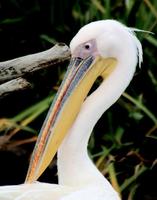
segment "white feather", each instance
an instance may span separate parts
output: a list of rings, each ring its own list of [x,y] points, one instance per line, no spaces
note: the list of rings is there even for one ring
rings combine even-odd
[[[108,57],[115,57],[118,61],[116,68],[108,78],[85,100],[77,117],[67,136],[64,140],[58,152],[58,165],[59,185],[40,183],[36,183],[28,185],[26,184],[15,186],[10,186],[0,187],[0,200],[42,200],[40,199],[49,200],[120,200],[119,196],[108,181],[96,168],[88,156],[87,149],[88,141],[92,130],[94,126],[103,113],[119,98],[130,82],[136,69],[137,61],[141,66],[142,58],[142,48],[141,44],[134,34],[135,29],[131,29],[114,20],[103,20],[101,21],[93,22],[83,27],[73,39],[70,44],[72,54],[77,46],[92,39],[96,39],[98,50],[101,56]]]

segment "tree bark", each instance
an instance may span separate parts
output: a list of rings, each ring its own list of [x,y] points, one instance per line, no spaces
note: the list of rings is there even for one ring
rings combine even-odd
[[[0,85],[0,98],[2,98],[8,95],[13,92],[20,90],[25,90],[23,89],[30,88],[31,86],[31,85],[28,81],[23,78],[20,78],[19,76],[19,78],[11,80],[7,82]]]
[[[30,73],[43,68],[49,67],[56,64],[64,61],[70,58],[70,52],[69,47],[62,43],[58,43],[60,44],[57,44],[53,47],[52,48],[42,52],[25,56],[17,58],[12,60],[1,62],[0,63],[0,83],[1,83],[20,77],[28,73]]]
[[[70,51],[68,46],[62,43],[58,43],[60,44],[57,44],[53,47],[45,51],[38,53],[25,56],[13,59],[8,61],[0,62],[0,97],[3,97],[9,94],[18,90],[21,90],[26,88],[31,87],[31,85],[28,81],[23,78],[18,77],[22,77],[27,74],[44,68],[50,67],[57,64],[69,59],[70,57]]]

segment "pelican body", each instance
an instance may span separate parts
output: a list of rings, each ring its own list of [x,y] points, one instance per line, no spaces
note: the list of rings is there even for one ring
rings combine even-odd
[[[114,104],[129,84],[134,74],[137,63],[141,64],[142,60],[142,48],[140,42],[136,37],[133,30],[114,20],[102,20],[88,24],[80,29],[76,35],[72,40],[70,44],[71,54],[71,60],[64,79],[52,104],[39,135],[38,139],[33,152],[26,179],[25,184],[14,186],[4,186],[0,187],[0,200],[42,200],[40,199],[49,200],[120,200],[119,194],[114,189],[109,182],[98,170],[88,156],[87,149],[88,141],[93,128],[96,123],[103,113],[113,104]],[[40,183],[36,181],[50,163],[57,151],[57,158],[58,176],[59,184],[54,184]],[[91,94],[87,96],[90,89],[95,81],[100,76],[104,79],[99,87]]]

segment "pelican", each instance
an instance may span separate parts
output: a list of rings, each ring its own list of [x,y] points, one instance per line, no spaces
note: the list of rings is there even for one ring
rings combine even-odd
[[[66,73],[65,77],[51,106],[36,143],[29,167],[25,183],[17,186],[4,186],[0,187],[0,199],[3,200],[53,200],[120,200],[119,194],[114,189],[109,182],[98,170],[88,156],[87,149],[88,141],[93,128],[96,123],[103,113],[113,104],[114,104],[124,91],[133,77],[137,63],[141,64],[142,60],[142,48],[141,44],[134,33],[134,29],[128,27],[114,20],[102,20],[90,23],[82,27],[70,43],[71,55],[71,60]],[[57,151],[57,163],[59,184],[50,184],[37,182],[37,180],[49,164]],[[90,89],[95,81],[100,76],[104,79],[95,91],[88,95]]]

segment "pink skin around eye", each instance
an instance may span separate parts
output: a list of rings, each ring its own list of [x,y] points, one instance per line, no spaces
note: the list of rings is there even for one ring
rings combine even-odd
[[[84,59],[90,56],[94,56],[94,58],[97,54],[98,56],[97,44],[96,46],[96,41],[97,40],[94,39],[90,40],[82,44],[81,44],[77,47],[76,48],[72,54],[72,57],[80,57],[80,58]],[[86,45],[89,45],[89,48],[86,47]]]

